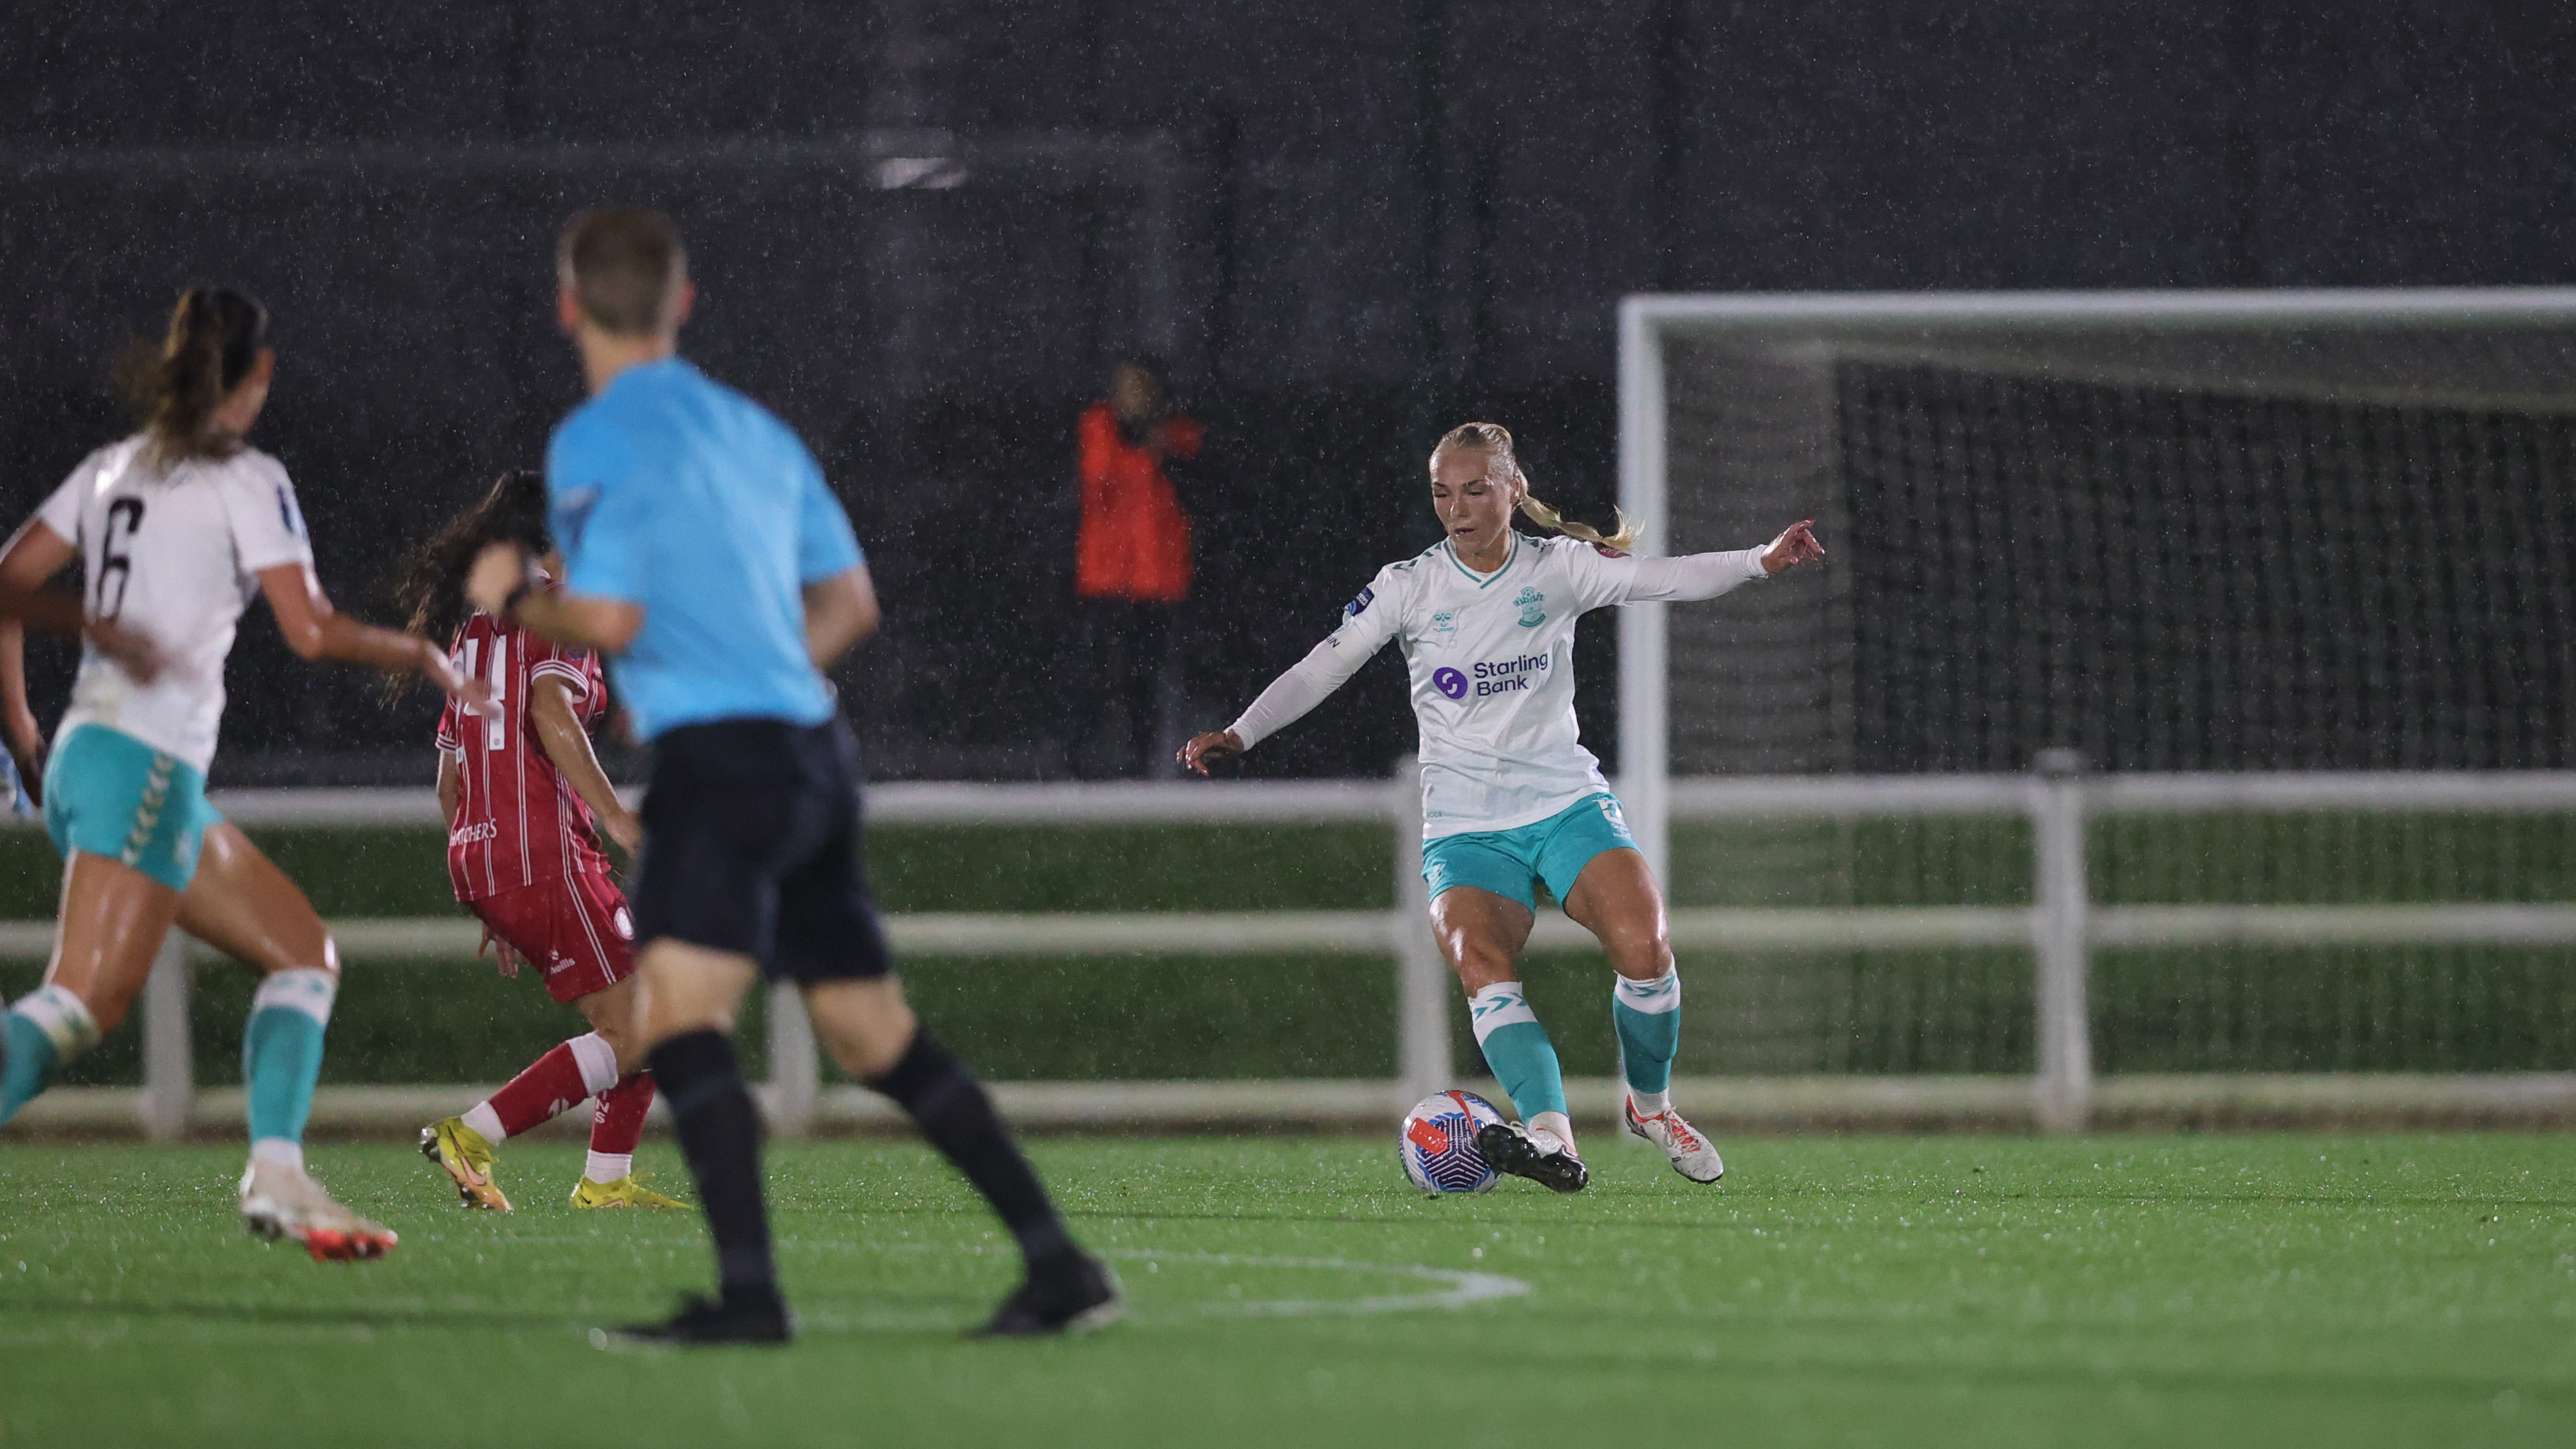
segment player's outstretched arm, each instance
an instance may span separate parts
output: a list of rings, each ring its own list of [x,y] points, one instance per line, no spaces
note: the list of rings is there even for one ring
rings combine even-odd
[[[384,669],[417,671],[478,715],[492,708],[489,686],[465,677],[454,668],[444,651],[424,638],[366,624],[337,612],[308,564],[298,562],[275,565],[258,573],[259,582],[289,648],[306,662],[327,659]]]
[[[1812,520],[1793,524],[1769,544],[1749,549],[1663,557],[1625,559],[1603,566],[1626,570],[1626,576],[1615,583],[1612,598],[1618,602],[1693,602],[1714,599],[1750,581],[1778,575],[1800,564],[1821,559],[1825,554],[1812,533]]]
[[[1344,624],[1274,680],[1227,730],[1195,736],[1176,756],[1188,770],[1206,776],[1208,759],[1243,753],[1313,709],[1343,684],[1400,632],[1397,576],[1392,568],[1383,571],[1344,609]]]
[[[1246,752],[1256,744],[1306,714],[1341,686],[1375,651],[1375,642],[1363,647],[1340,648],[1329,638],[1272,682],[1227,730],[1194,736],[1175,756],[1186,768],[1202,776],[1208,775],[1207,760]]]

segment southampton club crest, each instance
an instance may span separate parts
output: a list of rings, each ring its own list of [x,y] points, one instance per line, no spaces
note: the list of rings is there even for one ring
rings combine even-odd
[[[1545,622],[1546,616],[1544,611],[1545,595],[1535,588],[1524,588],[1512,602],[1520,609],[1519,626],[1525,628],[1533,628]]]

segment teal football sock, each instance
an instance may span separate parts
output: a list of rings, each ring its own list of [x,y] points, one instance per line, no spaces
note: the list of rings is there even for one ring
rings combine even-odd
[[[0,1074],[0,1124],[9,1121],[29,1101],[43,1092],[62,1068],[94,1046],[100,1037],[93,1015],[71,991],[58,985],[46,985],[18,1001],[5,1015],[6,1070]]]
[[[263,1142],[299,1143],[309,1115],[322,1061],[325,1032],[336,994],[337,974],[312,967],[275,972],[264,978],[255,995],[244,1038],[244,1066],[249,1134],[255,1152]]]
[[[1672,1087],[1672,1054],[1682,1046],[1682,975],[1669,967],[1652,981],[1630,981],[1622,974],[1610,992],[1610,1024],[1618,1028],[1618,1062],[1631,1090],[1640,1096],[1661,1096]]]
[[[1546,1112],[1566,1113],[1567,1107],[1560,1064],[1547,1032],[1530,1009],[1517,982],[1503,982],[1486,987],[1470,998],[1471,1021],[1484,1057],[1524,1123]]]
[[[0,1124],[11,1119],[21,1107],[45,1090],[59,1066],[58,1056],[48,1035],[27,1017],[13,1010],[5,1016],[6,1072],[0,1075]]]
[[[1677,972],[1669,968],[1662,977],[1643,982],[1622,977],[1616,979],[1612,1009],[1625,1081],[1635,1095],[1659,1099],[1669,1090],[1672,1064],[1678,1045],[1681,990]]]

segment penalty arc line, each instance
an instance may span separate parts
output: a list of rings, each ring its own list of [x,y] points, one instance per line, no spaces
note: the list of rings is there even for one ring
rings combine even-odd
[[[1268,1269],[1370,1274],[1407,1278],[1442,1285],[1437,1291],[1383,1294],[1347,1299],[1276,1299],[1217,1303],[1154,1311],[1146,1319],[1191,1318],[1281,1318],[1372,1315],[1395,1312],[1449,1310],[1531,1294],[1529,1282],[1505,1275],[1416,1264],[1392,1264],[1343,1259],[1123,1249],[1098,1249],[1100,1257],[1120,1262],[1167,1263],[1199,1267]],[[903,1329],[953,1326],[924,1316],[863,1314],[852,1317],[826,1312],[798,1317],[801,1325],[827,1332],[860,1329]],[[942,1249],[929,1243],[864,1245],[823,1240],[780,1240],[780,1248],[934,1252]],[[639,1241],[634,1246],[682,1246],[676,1242]],[[517,1238],[524,1243],[543,1239]]]
[[[1195,1253],[1163,1253],[1140,1249],[1103,1250],[1102,1256],[1120,1261],[1173,1262],[1196,1266],[1237,1267],[1369,1273],[1413,1278],[1447,1285],[1443,1290],[1429,1293],[1387,1294],[1355,1299],[1271,1300],[1203,1305],[1192,1317],[1271,1317],[1354,1316],[1429,1309],[1453,1309],[1477,1303],[1527,1295],[1533,1290],[1527,1281],[1503,1275],[1410,1264],[1382,1264],[1341,1259]]]

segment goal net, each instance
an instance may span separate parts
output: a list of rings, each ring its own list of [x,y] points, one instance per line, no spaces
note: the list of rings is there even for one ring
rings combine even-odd
[[[1811,516],[1831,555],[1826,568],[1705,607],[1629,609],[1621,633],[1621,768],[1632,821],[1671,874],[1677,902],[1736,907],[2020,904],[2029,901],[2029,832],[2000,819],[1859,819],[1783,824],[1690,818],[1692,778],[2021,772],[2053,748],[2109,773],[2559,771],[2576,747],[2576,290],[1631,298],[1622,312],[1622,502],[1664,552],[1736,547]],[[2576,954],[2549,944],[2293,941],[2255,946],[2100,948],[2093,959],[2093,1053],[2111,1071],[2576,1068]],[[2086,847],[2097,904],[2421,905],[2576,900],[2556,850],[2572,822],[2543,812],[2380,817],[2357,775],[2353,806],[2272,817],[2095,820]],[[1704,1013],[1703,1070],[2027,1071],[2033,1046],[2026,951],[1949,950],[1710,955],[1692,964],[1734,1014]]]

